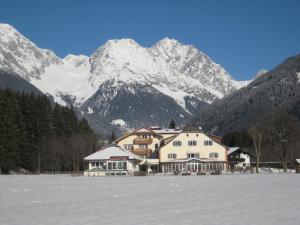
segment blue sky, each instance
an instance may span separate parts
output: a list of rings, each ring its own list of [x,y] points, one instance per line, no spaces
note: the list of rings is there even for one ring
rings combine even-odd
[[[288,57],[300,53],[300,1],[294,0],[206,0],[183,0],[179,1],[173,0],[117,0],[104,1],[88,0],[0,0],[0,22],[9,23],[39,46],[39,47],[52,49],[57,55],[63,57],[69,53],[90,55],[97,48],[109,39],[124,38],[131,38],[137,41],[140,45],[149,47],[159,40],[165,37],[174,38],[184,43],[193,45],[207,54],[216,62],[223,65],[226,70],[235,78],[239,80],[250,79],[260,68],[271,69]]]

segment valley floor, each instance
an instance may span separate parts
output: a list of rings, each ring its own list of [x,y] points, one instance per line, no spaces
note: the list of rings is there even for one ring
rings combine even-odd
[[[136,177],[71,177],[66,175],[6,176],[0,176],[0,225],[35,225],[39,224],[48,225],[92,225],[97,224],[144,225],[153,224],[158,225],[171,224],[186,225],[190,224],[243,225],[253,224],[260,225],[294,225],[299,223],[300,195],[300,174],[274,174],[270,175],[237,175],[215,176],[158,176]]]

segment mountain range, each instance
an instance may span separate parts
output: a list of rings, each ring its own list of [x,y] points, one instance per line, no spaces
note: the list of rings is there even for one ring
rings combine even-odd
[[[208,105],[234,92],[247,85],[250,81],[235,81],[222,66],[216,63],[205,54],[191,45],[182,44],[173,39],[165,38],[148,48],[141,46],[132,39],[109,40],[101,46],[90,56],[70,54],[63,58],[58,57],[53,51],[40,48],[20,33],[13,27],[7,24],[0,24],[0,68],[6,75],[11,74],[14,78],[18,77],[18,83],[23,82],[28,86],[52,97],[54,101],[62,105],[73,105],[80,116],[86,117],[92,127],[97,131],[102,133],[119,132],[137,127],[153,125],[167,126],[173,118],[179,126],[183,126]],[[14,82],[10,81],[9,87]]]
[[[300,119],[300,55],[296,55],[287,59],[270,71],[261,71],[250,84],[226,96],[222,99],[214,102],[208,107],[201,109],[196,117],[189,124],[197,127],[201,126],[203,129],[216,134],[222,135],[235,132],[247,131],[254,123],[261,122],[271,115],[270,113],[292,114]]]

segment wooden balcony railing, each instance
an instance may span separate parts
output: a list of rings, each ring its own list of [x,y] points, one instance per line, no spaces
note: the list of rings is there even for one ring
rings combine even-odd
[[[152,138],[135,138],[133,141],[134,146],[135,145],[140,144],[151,144],[153,140]]]
[[[132,152],[137,155],[150,155],[152,153],[152,149],[133,149]]]

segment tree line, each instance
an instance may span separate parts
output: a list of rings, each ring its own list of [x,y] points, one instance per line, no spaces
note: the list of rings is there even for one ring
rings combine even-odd
[[[248,150],[253,156],[253,160],[255,161],[256,173],[259,173],[259,168],[262,161],[267,162],[274,161],[279,162],[281,168],[285,171],[287,171],[289,165],[293,165],[296,158],[300,158],[300,121],[298,116],[279,109],[278,111],[269,113],[268,115],[261,119],[254,122],[249,129],[244,131],[228,133],[223,140],[225,145],[230,146],[238,146]]]
[[[83,157],[95,151],[97,137],[84,118],[79,120],[77,118],[73,108],[65,107],[52,102],[45,95],[41,95],[21,93],[8,89],[4,90],[0,90],[0,173],[8,173],[11,171],[17,171],[22,170],[35,173],[44,172],[78,171],[83,169]]]

